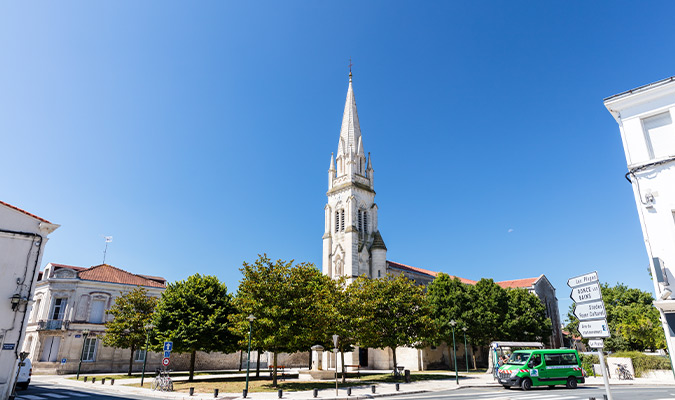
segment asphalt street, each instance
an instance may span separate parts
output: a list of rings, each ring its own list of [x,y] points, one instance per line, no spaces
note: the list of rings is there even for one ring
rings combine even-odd
[[[158,400],[155,397],[141,396],[136,395],[128,396],[117,394],[104,394],[96,390],[89,391],[49,384],[37,383],[31,383],[27,390],[21,390],[17,389],[16,396],[16,400],[90,400],[88,399],[105,400],[136,399],[143,400]]]
[[[571,400],[587,400],[594,397],[598,400],[602,400],[605,393],[604,387],[593,387],[580,385],[577,389],[567,389],[563,387],[549,389],[548,387],[536,388],[526,392],[519,389],[487,388],[470,388],[448,391],[395,397],[399,399],[439,400],[443,399],[466,400]],[[624,386],[611,388],[613,400],[675,400],[675,387]]]

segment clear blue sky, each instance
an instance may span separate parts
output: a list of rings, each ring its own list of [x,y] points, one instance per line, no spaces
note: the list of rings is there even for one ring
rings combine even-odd
[[[329,156],[336,150],[347,87],[348,59],[353,57],[354,85],[366,152],[372,152],[380,226],[390,260],[469,278],[518,279],[546,274],[557,289],[563,315],[569,305],[566,278],[597,269],[602,281],[621,282],[652,292],[646,255],[630,184],[622,177],[627,169],[618,127],[602,103],[603,98],[675,74],[673,2],[494,1],[488,2],[297,1],[109,2],[69,2],[4,3],[0,12],[0,153],[4,170],[0,180],[0,199],[62,225],[51,237],[43,261],[88,266],[101,263],[105,234],[114,236],[106,262],[133,272],[182,279],[193,273],[215,274],[236,291],[241,263],[265,251],[270,257],[320,263]]]

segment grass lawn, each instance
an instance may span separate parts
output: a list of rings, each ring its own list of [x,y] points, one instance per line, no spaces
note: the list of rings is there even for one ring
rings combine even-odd
[[[273,387],[270,376],[261,374],[260,378],[251,377],[249,383],[249,392],[271,392],[280,389],[287,391],[306,391],[314,389],[335,389],[335,381],[298,381],[297,379],[279,380],[278,387]],[[215,388],[224,393],[241,393],[245,387],[245,379],[241,377],[225,377],[212,379],[196,379],[192,382],[182,381],[174,381],[174,390],[180,392],[188,392],[190,387],[194,387],[196,393],[212,393]],[[396,379],[390,374],[361,374],[361,379],[355,379],[357,374],[348,372],[347,376],[350,380],[343,384],[340,379],[339,388],[362,386],[367,386],[371,384],[402,382],[402,378]],[[454,379],[454,373],[452,376],[445,373],[411,373],[411,382],[430,380],[447,380]],[[140,388],[140,383],[132,385]]]

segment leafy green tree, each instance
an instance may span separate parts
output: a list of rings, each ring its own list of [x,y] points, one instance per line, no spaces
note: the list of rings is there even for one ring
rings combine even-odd
[[[491,279],[484,279],[479,280],[474,286],[469,286],[468,296],[471,300],[472,306],[466,313],[467,329],[468,327],[467,335],[472,338],[473,344],[484,346],[497,339],[501,339],[504,335],[502,331],[509,307],[508,300],[508,296],[505,290],[498,285]]]
[[[359,307],[359,314],[354,323],[358,330],[358,340],[361,346],[384,349],[388,347],[392,350],[394,369],[397,365],[396,350],[400,346],[420,347],[426,345],[425,340],[434,336],[430,308],[424,293],[424,288],[417,285],[403,275],[393,276],[389,274],[379,279],[369,279],[364,276],[359,277],[348,287],[348,291],[352,291],[355,300]]]
[[[214,276],[194,274],[186,280],[170,283],[164,292],[157,306],[153,320],[155,327],[155,348],[161,349],[163,341],[173,341],[173,351],[179,353],[190,353],[189,381],[193,381],[196,355],[197,351],[209,352],[216,351],[228,353],[235,350],[239,338],[231,332],[228,317],[235,312],[231,296],[227,291],[227,287]]]
[[[649,350],[666,349],[666,345],[664,333],[660,323],[660,316],[658,311],[652,304],[654,300],[650,293],[634,288],[629,288],[623,284],[618,284],[612,288],[606,283],[601,286],[603,299],[607,315],[607,320],[611,336],[604,341],[605,349],[612,351],[628,351],[633,350],[640,351]],[[574,335],[579,335],[578,326],[580,321],[573,315],[574,305],[570,305],[567,317],[568,321],[566,329]]]
[[[505,334],[504,338],[516,341],[540,341],[544,342],[550,337],[552,330],[551,320],[546,316],[546,308],[539,298],[525,289],[520,288],[506,289],[508,301],[508,312],[504,322],[502,330]]]
[[[145,326],[151,322],[157,302],[157,297],[148,296],[147,290],[139,286],[117,298],[114,305],[106,312],[114,317],[111,320],[104,323],[106,330],[102,342],[106,346],[118,348],[130,348],[130,354],[128,376],[131,376],[134,356],[134,352],[145,344],[147,335]]]
[[[450,322],[454,320],[457,323],[455,327],[456,332],[463,327],[468,327],[470,324],[468,313],[472,307],[473,303],[470,297],[471,291],[471,286],[463,283],[456,277],[452,277],[444,273],[439,273],[437,277],[429,284],[426,295],[431,308],[431,313],[436,329],[437,336],[433,342],[437,344],[443,341],[447,343],[452,343],[452,332],[453,328]],[[452,359],[450,352],[450,346],[448,346],[448,360]]]
[[[252,332],[252,348],[273,352],[273,385],[277,387],[277,357],[279,352],[292,352],[308,350],[317,341],[321,342],[325,326],[324,313],[325,302],[320,299],[328,293],[329,279],[321,274],[311,263],[303,263],[293,266],[293,259],[289,262],[278,260],[273,263],[264,253],[252,264],[244,262],[241,270],[243,275],[235,299],[237,313],[231,317],[234,332],[248,339],[249,321],[245,318],[251,314],[255,316]]]

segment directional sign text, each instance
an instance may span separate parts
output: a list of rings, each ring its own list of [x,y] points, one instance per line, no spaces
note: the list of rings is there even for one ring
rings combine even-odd
[[[602,298],[600,287],[599,283],[594,283],[589,285],[581,286],[573,288],[570,296],[573,301],[579,303],[583,302],[596,301]]]
[[[603,301],[602,300],[598,301],[579,304],[575,304],[574,314],[580,321],[584,321],[589,320],[606,318],[606,313]]]
[[[578,286],[584,285],[595,282],[598,282],[598,277],[597,272],[594,272],[575,277],[569,279],[567,283],[570,288],[574,288]]]
[[[610,337],[610,333],[608,329],[606,320],[595,320],[593,321],[580,321],[579,326],[579,331],[583,338],[605,338]]]

